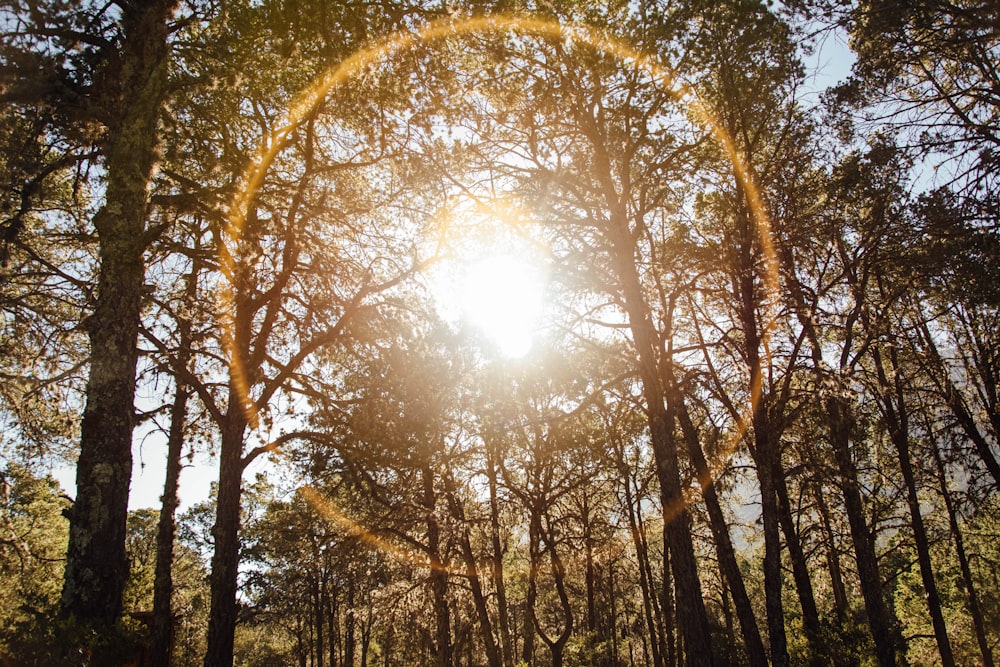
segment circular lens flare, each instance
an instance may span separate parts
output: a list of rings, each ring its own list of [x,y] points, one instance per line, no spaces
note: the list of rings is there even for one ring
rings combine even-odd
[[[229,210],[226,230],[218,249],[220,268],[229,285],[235,284],[239,266],[239,244],[251,205],[276,157],[287,147],[300,124],[307,121],[331,91],[347,82],[365,67],[405,50],[424,47],[446,38],[470,35],[516,33],[587,45],[596,51],[615,56],[625,67],[644,72],[688,112],[692,122],[704,128],[728,156],[738,183],[746,194],[762,253],[764,287],[770,304],[777,303],[778,273],[770,223],[762,198],[746,162],[729,134],[695,92],[678,79],[673,72],[645,54],[591,26],[575,24],[564,25],[555,20],[515,15],[486,15],[467,18],[449,17],[433,21],[414,31],[401,31],[379,39],[323,72],[291,104],[285,116],[259,145],[240,181]],[[228,349],[231,379],[237,392],[242,396],[248,422],[256,429],[258,407],[251,396],[246,367],[248,353],[234,338],[235,296],[230,286],[220,293],[220,320]],[[761,378],[757,375],[750,388],[750,401],[731,438],[712,464],[701,486],[711,482],[741,442],[751,422],[750,416],[761,397]],[[666,522],[681,513],[691,498],[684,495],[671,506],[663,508]],[[764,319],[761,347],[766,356],[770,334],[774,327],[774,315],[768,312]]]

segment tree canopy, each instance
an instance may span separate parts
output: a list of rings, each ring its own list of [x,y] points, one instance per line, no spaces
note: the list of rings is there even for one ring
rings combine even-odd
[[[991,595],[999,567],[1000,407],[998,177],[1000,35],[996,8],[989,1],[616,2],[330,3],[319,0],[112,1],[0,0],[0,564],[0,661],[21,665],[234,665],[504,667],[738,665],[994,665],[1000,610]],[[135,459],[149,440],[163,443],[162,456],[140,458],[164,484],[158,507],[135,507]],[[826,43],[852,67],[846,79],[831,80],[816,57]],[[195,497],[185,479],[196,465],[217,477],[209,497]],[[76,486],[62,489],[50,473],[72,465]]]

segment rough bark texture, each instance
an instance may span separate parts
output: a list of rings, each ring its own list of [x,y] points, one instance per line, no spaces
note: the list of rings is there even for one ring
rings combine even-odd
[[[211,601],[207,639],[207,647],[204,663],[204,667],[230,667],[233,663],[234,635],[237,617],[236,598],[238,579],[240,511],[243,467],[241,458],[246,421],[238,391],[230,390],[230,415],[222,430],[220,449],[220,471],[215,524],[213,528],[215,547],[212,558],[210,579]]]
[[[124,41],[109,75],[117,78],[106,85],[122,92],[110,116],[121,120],[111,129],[106,164],[106,201],[93,220],[98,235],[100,264],[95,311],[86,321],[91,347],[91,359],[76,476],[76,499],[70,514],[70,531],[61,603],[62,614],[85,624],[109,625],[121,617],[123,588],[129,572],[124,541],[132,463],[132,443],[137,343],[144,278],[145,231],[148,208],[148,186],[157,152],[159,116],[166,90],[167,66],[167,21],[175,2],[162,1],[122,4]]]

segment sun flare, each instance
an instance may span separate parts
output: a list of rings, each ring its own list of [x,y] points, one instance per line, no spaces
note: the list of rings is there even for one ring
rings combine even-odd
[[[509,255],[498,255],[481,259],[470,264],[466,269],[461,291],[462,316],[470,324],[476,327],[508,357],[519,358],[527,354],[530,350],[541,319],[544,296],[544,277],[539,269],[528,261]]]
[[[434,280],[433,292],[439,313],[446,319],[456,324],[461,323],[479,333],[503,356],[509,358],[522,358],[531,350],[541,324],[547,283],[547,273],[540,263],[517,255],[500,253],[480,256],[454,262]]]

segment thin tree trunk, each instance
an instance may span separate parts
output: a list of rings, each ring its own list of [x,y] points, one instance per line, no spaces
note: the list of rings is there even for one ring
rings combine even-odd
[[[677,667],[680,659],[680,651],[677,640],[675,617],[675,613],[673,579],[671,575],[671,564],[666,532],[664,531],[662,538],[663,568],[662,572],[661,605],[665,635],[665,667]]]
[[[873,349],[872,355],[883,394],[881,400],[884,415],[891,440],[896,450],[906,489],[911,522],[928,611],[931,618],[941,662],[944,667],[954,667],[955,663],[940,603],[940,599],[934,579],[928,539],[920,511],[920,506],[909,446],[908,414],[903,393],[902,381],[898,364],[896,348],[892,346],[889,350],[890,364],[893,380],[891,385],[878,347]]]
[[[582,536],[584,551],[584,571],[587,617],[587,631],[596,635],[597,625],[597,617],[595,601],[595,577],[593,547],[589,501],[586,495],[583,496],[581,512]]]
[[[234,636],[237,618],[236,594],[238,581],[240,517],[243,467],[242,460],[243,437],[246,427],[246,418],[242,410],[243,402],[240,393],[234,386],[230,391],[230,413],[222,429],[220,449],[220,466],[216,516],[213,532],[215,547],[212,559],[210,580],[211,600],[204,667],[230,667],[233,662]]]
[[[654,615],[655,593],[653,589],[648,547],[643,528],[640,524],[631,491],[631,474],[626,470],[622,470],[625,494],[626,515],[628,519],[634,547],[636,551],[639,570],[639,580],[643,604],[643,608],[651,646],[653,667],[662,667],[663,663],[660,651],[660,643],[658,639],[658,624]]]
[[[173,589],[172,573],[176,527],[175,515],[178,504],[179,475],[182,469],[182,452],[185,434],[185,423],[190,390],[181,378],[179,373],[175,373],[175,393],[171,414],[164,488],[158,521],[156,561],[154,579],[154,593],[149,662],[150,667],[166,667],[170,662],[173,626],[173,617],[171,604]],[[192,324],[190,318],[182,317],[178,319],[178,348],[175,363],[178,369],[188,370],[192,353]],[[189,306],[194,304],[198,295],[198,284],[201,267],[200,261],[195,258],[190,272],[185,278],[184,303]],[[202,247],[196,240],[194,249],[196,254]]]
[[[868,530],[858,473],[851,449],[851,432],[854,420],[850,402],[839,393],[844,387],[836,386],[832,392],[827,392],[823,399],[830,442],[838,472],[838,485],[843,495],[868,623],[874,641],[876,655],[880,667],[895,667],[897,650],[902,650],[902,641],[896,619],[885,602],[874,542]],[[797,320],[802,327],[811,348],[812,370],[817,387],[823,387],[828,381],[840,379],[826,373],[822,355],[823,348],[813,318],[807,310],[801,285],[796,278],[795,263],[788,244],[783,244],[779,255],[788,278],[786,283],[795,306]],[[845,347],[841,354],[841,369],[847,365],[849,349]],[[862,304],[859,300],[850,319],[855,320]]]
[[[324,667],[324,624],[322,600],[322,582],[320,578],[320,573],[315,573],[313,577],[314,582],[313,607],[313,621],[315,625],[315,635],[316,667]],[[318,554],[314,553],[314,563],[318,558]]]
[[[636,263],[636,249],[626,205],[616,188],[610,159],[596,120],[591,116],[581,112],[578,116],[582,129],[594,148],[593,168],[605,200],[609,219],[603,231],[612,247],[612,261],[638,362],[638,371],[648,418],[650,437],[656,463],[656,473],[660,486],[664,525],[670,550],[677,595],[678,621],[686,650],[686,661],[689,667],[708,666],[712,664],[711,635],[690,531],[690,516],[681,486],[677,447],[672,430],[673,418],[666,403],[658,371],[657,346],[659,338],[653,324]]]
[[[787,667],[789,660],[785,630],[782,597],[781,548],[779,531],[777,502],[775,492],[774,468],[769,451],[770,445],[763,441],[768,437],[764,435],[757,438],[757,461],[758,477],[760,486],[765,554],[763,563],[764,579],[765,605],[770,646],[771,663],[776,667]]]
[[[618,659],[619,653],[617,615],[618,616],[615,584],[614,559],[609,559],[608,566],[609,598],[610,613],[609,630],[611,645],[611,667],[618,667],[619,662]]]
[[[185,424],[187,413],[188,389],[180,378],[175,378],[176,389],[171,411],[164,489],[158,522],[157,541],[149,662],[149,667],[167,667],[170,661],[173,619],[171,600],[173,591],[172,573],[176,527],[175,515],[178,504],[178,491]],[[180,349],[177,363],[186,368],[189,362],[190,322],[180,322]]]
[[[340,623],[338,597],[339,593],[335,588],[328,592],[328,616],[329,656],[329,664],[333,667],[338,667],[340,661],[342,645],[340,631]]]
[[[529,563],[529,578],[525,606],[523,624],[524,643],[523,643],[521,655],[522,662],[529,667],[534,667],[535,663],[534,658],[534,642],[535,634],[533,616],[533,609],[537,596],[537,592],[532,577]]]
[[[367,667],[368,663],[368,656],[372,632],[373,620],[373,614],[371,601],[369,598],[367,606],[367,614],[362,634],[362,642],[361,663],[362,667]]]
[[[502,667],[502,661],[500,652],[494,638],[493,627],[488,610],[486,597],[483,591],[475,556],[472,545],[465,513],[460,501],[454,493],[454,482],[447,476],[448,489],[447,499],[452,515],[460,523],[460,544],[464,561],[466,579],[468,580],[479,622],[488,665],[492,667]]]
[[[696,473],[709,516],[709,523],[713,534],[719,566],[730,592],[740,624],[742,637],[751,667],[767,667],[767,657],[752,604],[748,596],[716,488],[695,427],[684,403],[678,396],[676,400],[678,407],[678,417],[688,448],[688,452]]]
[[[431,559],[429,580],[432,594],[435,619],[435,637],[433,651],[437,667],[452,667],[451,620],[447,597],[447,574],[444,570],[440,553],[440,528],[435,515],[436,497],[433,481],[433,471],[425,465],[421,471],[423,490],[422,501],[426,522],[428,552]]]
[[[824,659],[828,652],[822,642],[820,620],[806,559],[792,515],[787,485],[784,475],[779,464],[775,477],[778,503],[779,519],[791,562],[794,581],[803,616],[803,626],[810,651],[810,664],[814,667],[820,667],[828,662]]]
[[[492,447],[488,447],[487,466],[490,500],[491,571],[495,590],[501,643],[502,658],[505,667],[514,667],[514,653],[503,569],[503,546],[500,535],[499,509],[497,493],[497,477],[495,457],[495,453]]]
[[[386,628],[384,633],[382,649],[383,653],[383,667],[389,667],[392,665],[391,658],[394,634],[393,627],[390,623]]]
[[[838,623],[842,626],[846,623],[850,608],[843,579],[843,573],[840,563],[840,559],[830,519],[830,514],[821,488],[817,485],[814,491],[814,495],[819,510],[827,554],[827,564],[830,576],[836,614]]]
[[[940,451],[935,443],[933,450],[940,488],[945,504],[948,515],[950,530],[952,534],[968,599],[968,610],[972,618],[977,641],[983,660],[984,667],[994,667],[995,663],[986,632],[986,625],[979,602],[970,566],[951,493],[948,488],[947,475]]]
[[[880,667],[895,667],[897,648],[902,646],[898,627],[885,602],[882,583],[873,540],[868,530],[856,467],[850,449],[850,431],[851,427],[850,408],[845,401],[836,396],[827,399],[828,415],[834,454],[839,474],[839,483],[844,499],[861,586],[868,621],[875,644]]]
[[[98,235],[100,265],[94,313],[84,321],[90,340],[90,365],[76,474],[76,499],[71,509],[69,535],[60,610],[61,615],[102,630],[115,623],[122,613],[122,596],[129,569],[125,546],[129,490],[132,471],[132,442],[138,335],[145,269],[143,257],[147,243],[148,187],[157,151],[159,115],[167,90],[168,22],[176,0],[161,0],[147,3],[124,3],[121,8],[125,36],[120,49],[121,80],[102,83],[123,93],[121,108],[106,110],[113,121],[105,165],[106,201],[92,220]]]
[[[962,393],[951,378],[949,371],[942,358],[926,323],[922,322],[918,329],[925,354],[930,357],[930,362],[937,372],[928,373],[942,395],[960,427],[972,443],[995,483],[1000,487],[1000,466],[987,441],[969,410]]]
[[[565,584],[565,567],[557,552],[555,543],[543,529],[541,513],[536,507],[532,506],[529,531],[529,551],[530,555],[529,574],[529,597],[532,603],[529,607],[532,622],[536,633],[549,648],[551,657],[551,667],[562,667],[564,647],[572,633],[574,623],[572,610]],[[548,552],[552,575],[563,616],[563,629],[556,638],[550,638],[538,621],[534,603],[537,593],[537,578],[540,571],[541,561],[546,551]]]
[[[735,236],[736,250],[732,281],[736,297],[736,309],[743,336],[749,382],[753,444],[752,452],[756,466],[760,493],[764,543],[764,557],[763,564],[765,604],[771,662],[774,667],[787,667],[789,661],[782,597],[781,545],[779,530],[779,512],[775,475],[781,470],[779,442],[770,413],[770,398],[764,388],[764,368],[761,357],[762,337],[757,321],[760,298],[758,294],[754,254],[756,229],[753,223],[744,187],[738,180],[736,186],[737,200],[745,203],[737,212]]]
[[[355,633],[356,618],[355,613],[355,588],[353,579],[348,581],[347,596],[347,608],[345,612],[344,645],[344,667],[354,667],[355,663],[356,646]]]

